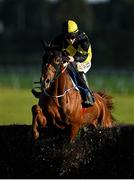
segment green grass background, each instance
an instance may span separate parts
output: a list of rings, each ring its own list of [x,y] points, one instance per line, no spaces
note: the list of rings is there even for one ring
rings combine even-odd
[[[24,70],[18,69],[18,71],[8,70],[1,71],[0,76],[0,125],[17,124],[32,124],[32,118],[31,109],[32,105],[37,103],[37,99],[34,98],[31,92],[31,89],[34,85],[33,81],[38,81],[40,72],[39,69],[34,70],[28,69]],[[114,107],[113,114],[117,120],[117,123],[134,124],[134,75],[130,73],[120,73],[98,72],[94,73],[89,73],[88,78],[91,89],[95,91],[104,91],[113,97]]]

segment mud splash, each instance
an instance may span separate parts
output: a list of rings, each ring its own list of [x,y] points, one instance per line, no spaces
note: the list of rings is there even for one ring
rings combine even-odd
[[[13,125],[11,126],[0,126],[0,178],[89,178],[134,178],[134,169],[133,165],[134,159],[134,126],[130,125],[123,126],[119,126],[109,129],[99,129],[97,130],[90,127],[85,131],[83,129],[75,142],[71,144],[67,144],[67,138],[61,131],[53,136],[48,136],[47,140],[41,139],[35,144],[32,140],[31,135],[31,126],[23,125]]]

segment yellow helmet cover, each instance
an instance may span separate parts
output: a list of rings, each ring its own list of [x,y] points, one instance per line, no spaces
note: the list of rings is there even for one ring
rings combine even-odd
[[[76,23],[72,20],[68,20],[68,33],[74,33],[78,32],[78,27]]]

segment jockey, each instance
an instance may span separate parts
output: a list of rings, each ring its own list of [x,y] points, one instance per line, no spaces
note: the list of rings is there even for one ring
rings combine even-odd
[[[67,55],[69,58],[70,63],[68,67],[70,74],[70,75],[75,74],[75,78],[77,79],[78,87],[81,93],[83,101],[83,105],[86,107],[91,106],[94,104],[94,98],[89,88],[88,82],[85,75],[89,69],[90,69],[91,65],[92,54],[91,45],[89,41],[88,37],[84,32],[80,32],[77,25],[75,21],[71,20],[70,20],[63,22],[62,33],[53,40],[50,45],[51,47],[55,47],[59,50],[63,52],[63,54]]]

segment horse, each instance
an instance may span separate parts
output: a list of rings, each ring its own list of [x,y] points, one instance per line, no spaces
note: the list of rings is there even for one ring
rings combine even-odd
[[[54,50],[50,48],[49,51],[47,48],[47,60],[46,58],[43,60],[41,76],[41,82],[42,92],[39,97],[39,101],[38,104],[33,106],[32,109],[33,118],[32,123],[32,129],[34,141],[38,139],[40,135],[39,126],[44,128],[44,132],[46,127],[52,127],[56,128],[63,130],[69,129],[69,141],[72,142],[75,140],[79,130],[87,126],[91,125],[96,128],[100,127],[105,128],[109,128],[113,126],[114,118],[112,114],[113,104],[112,97],[102,92],[92,92],[95,100],[94,105],[87,108],[82,108],[82,98],[80,92],[77,88],[69,74],[68,69],[69,62],[63,60],[68,58],[63,57],[62,53],[58,50]]]

